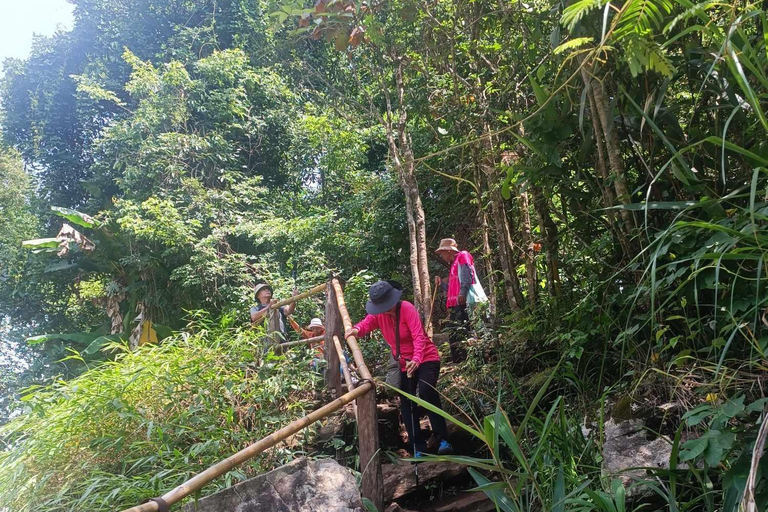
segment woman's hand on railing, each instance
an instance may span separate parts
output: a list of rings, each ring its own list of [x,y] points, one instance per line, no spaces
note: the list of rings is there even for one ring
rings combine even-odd
[[[355,328],[351,328],[345,331],[345,339],[346,339],[352,336],[357,337],[359,330]]]

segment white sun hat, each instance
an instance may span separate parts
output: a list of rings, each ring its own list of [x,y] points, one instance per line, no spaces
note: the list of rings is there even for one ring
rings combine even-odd
[[[307,328],[310,329],[313,327],[324,327],[321,320],[318,318],[313,318],[310,322]]]

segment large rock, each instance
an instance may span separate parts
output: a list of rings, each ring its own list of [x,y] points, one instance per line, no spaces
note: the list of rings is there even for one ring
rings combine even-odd
[[[360,512],[365,510],[353,475],[333,460],[320,460],[311,462],[303,458],[282,467],[243,482],[193,503],[184,506],[183,512]]]
[[[638,419],[615,422],[611,418],[605,423],[604,430],[603,461],[602,470],[603,477],[609,480],[620,478],[626,486],[636,481],[647,479],[645,469],[636,469],[628,470],[628,468],[669,468],[669,461],[671,453],[671,441],[665,437],[649,438],[649,432],[644,427],[644,422]],[[646,491],[640,487],[636,487],[628,492],[629,496],[636,496]]]

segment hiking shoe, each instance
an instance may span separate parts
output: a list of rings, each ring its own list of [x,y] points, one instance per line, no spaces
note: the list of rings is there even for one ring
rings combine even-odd
[[[440,443],[438,450],[438,454],[441,455],[448,455],[453,454],[453,449],[450,443],[449,444],[446,440],[442,440]]]

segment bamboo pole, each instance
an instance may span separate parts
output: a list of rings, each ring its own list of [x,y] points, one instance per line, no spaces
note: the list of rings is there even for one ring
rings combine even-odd
[[[343,356],[343,349],[339,340],[338,336],[333,336],[333,340],[337,351],[344,376],[345,382],[346,380],[348,390],[350,391],[354,389],[354,385],[352,381],[351,374],[346,360]]]
[[[317,336],[290,342],[281,343],[280,345],[282,348],[286,348],[299,345],[307,344],[319,341],[323,341],[325,337],[324,335],[319,335],[321,336]]]
[[[273,309],[288,305],[321,292],[326,289],[326,284],[324,283],[311,288],[306,291],[296,295],[280,301],[270,305],[270,308]]]
[[[163,500],[170,506],[201,489],[215,479],[241,464],[258,455],[306,427],[338,410],[347,404],[375,389],[372,382],[364,382],[358,387],[320,408],[241,450],[235,454],[200,473],[162,496]],[[123,512],[159,512],[159,505],[153,501],[124,510]]]
[[[360,397],[357,401],[357,415],[359,452],[361,472],[362,495],[371,500],[377,510],[384,510],[383,477],[379,447],[378,421],[376,403],[376,397],[375,392]],[[361,351],[354,335],[345,339],[352,352],[360,374],[365,384],[372,381],[372,376],[365,362]],[[331,282],[339,311],[345,331],[352,328],[352,323],[345,302],[342,288],[338,280],[334,278]]]
[[[346,338],[347,343],[351,350],[360,375],[365,380],[372,380],[371,374],[365,362],[355,336],[351,336]],[[335,277],[331,282],[335,292],[339,311],[341,316],[345,331],[351,329],[353,325],[346,306],[342,289],[338,280]]]

